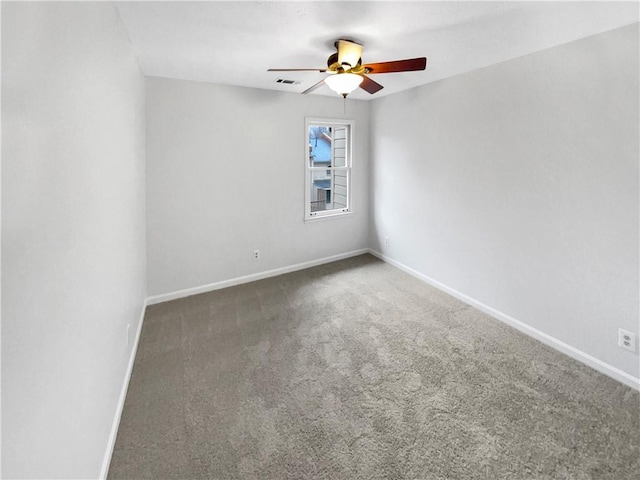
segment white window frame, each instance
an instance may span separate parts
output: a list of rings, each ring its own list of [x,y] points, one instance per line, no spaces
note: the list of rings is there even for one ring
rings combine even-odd
[[[333,218],[342,217],[352,213],[352,149],[354,130],[354,121],[347,119],[334,119],[306,117],[304,133],[305,135],[304,143],[305,179],[305,197],[304,218],[305,222]],[[313,171],[326,171],[328,167],[312,167],[309,156],[309,129],[312,125],[316,125],[332,127],[348,127],[348,137],[345,143],[345,167],[336,167],[332,164],[330,169],[332,172],[338,169],[346,171],[347,185],[346,208],[335,209],[311,212],[311,177]],[[332,191],[333,196],[336,191]]]

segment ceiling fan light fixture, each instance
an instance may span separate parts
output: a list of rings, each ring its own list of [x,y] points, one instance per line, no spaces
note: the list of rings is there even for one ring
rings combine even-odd
[[[325,82],[329,87],[332,90],[346,98],[346,96],[355,90],[361,84],[363,80],[362,76],[350,73],[340,73],[328,76],[325,80]]]

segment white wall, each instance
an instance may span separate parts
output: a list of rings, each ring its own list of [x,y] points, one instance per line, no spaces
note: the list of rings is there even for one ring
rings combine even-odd
[[[150,296],[160,295],[331,256],[367,247],[368,233],[368,183],[369,105],[365,102],[347,101],[346,110],[342,99],[157,78],[147,78],[147,220],[148,292]],[[353,137],[353,216],[304,224],[304,200],[305,116],[329,118],[353,118],[355,122]],[[255,262],[252,257],[254,249],[261,249],[261,259]]]
[[[96,478],[100,473],[131,349],[126,344],[127,323],[135,334],[145,294],[144,147],[144,81],[113,5],[100,2],[37,3],[3,2],[2,7],[2,438],[2,478]]]
[[[638,24],[366,104],[337,99],[155,78],[147,78],[147,234],[149,295],[159,295],[365,248],[369,245],[426,275],[637,377],[639,358],[616,347],[617,327],[638,331]],[[137,328],[145,290],[145,153],[144,82],[112,5],[100,3],[2,3],[2,394],[2,477],[7,478],[92,478],[99,474],[130,353],[125,327]],[[354,119],[353,216],[304,224],[304,116]],[[369,238],[369,179],[373,205]],[[261,261],[250,258],[254,248],[262,249]],[[383,236],[390,236],[390,247],[381,246]],[[374,167],[369,173],[370,145]]]
[[[416,271],[633,376],[638,378],[638,356],[616,347],[619,326],[638,333],[639,282],[638,277],[639,188],[638,153],[638,23],[372,102],[372,218],[370,240],[373,248]],[[384,247],[383,236],[389,236],[389,247]]]

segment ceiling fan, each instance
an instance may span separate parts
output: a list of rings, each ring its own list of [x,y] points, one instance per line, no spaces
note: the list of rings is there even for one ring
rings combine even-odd
[[[330,55],[327,61],[327,68],[315,69],[268,69],[268,71],[314,71],[332,74],[301,93],[306,94],[326,83],[333,90],[344,97],[359,87],[371,94],[378,92],[384,87],[366,75],[374,74],[424,70],[426,66],[426,57],[367,64],[362,65],[362,56],[363,45],[350,40],[340,39],[335,42],[337,52]]]

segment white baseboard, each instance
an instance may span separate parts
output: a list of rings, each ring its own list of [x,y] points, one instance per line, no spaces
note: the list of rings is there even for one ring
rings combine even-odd
[[[145,309],[150,305],[228,287],[275,276],[312,267],[367,253],[371,254],[424,282],[472,306],[496,319],[505,323],[557,350],[634,389],[640,390],[640,379],[635,377],[514,318],[482,303],[443,284],[379,252],[366,248],[324,258],[258,273],[165,294],[148,297],[143,305],[136,335],[132,348],[113,423],[99,478],[106,479],[114,448],[120,421],[133,368],[144,319]]]
[[[147,298],[147,305],[151,305],[207,292],[276,276],[320,265],[367,253],[369,249],[366,248],[357,250],[297,264],[257,273],[222,281],[191,288],[181,290],[169,293],[152,296]]]
[[[127,393],[128,388],[133,368],[137,350],[142,328],[147,303],[146,300],[143,304],[136,334],[131,350],[130,356],[125,376],[115,414],[107,447],[100,472],[99,480],[106,480],[117,436],[119,426]]]
[[[634,389],[640,391],[640,379],[633,376],[586,353],[551,336],[527,324],[482,303],[439,282],[375,250],[369,249],[369,253],[426,283],[472,306],[498,320],[509,325],[549,346]]]
[[[144,302],[136,334],[130,356],[112,426],[99,478],[106,479],[114,448],[120,421],[124,406],[143,324],[146,307],[150,305],[219,289],[250,282],[324,264],[367,253],[370,251],[365,248],[315,260],[245,276],[178,291],[166,294],[149,297]]]
[[[100,479],[106,479],[117,436],[118,429],[124,405],[142,328],[146,306],[258,280],[308,268],[367,253],[371,254],[424,282],[449,294],[502,322],[507,324],[557,350],[634,389],[640,390],[640,379],[633,376],[596,358],[510,316],[492,308],[433,279],[381,253],[371,249],[360,249],[354,251],[258,273],[165,294],[148,297],[143,305],[140,319],[123,384],[100,474]]]

